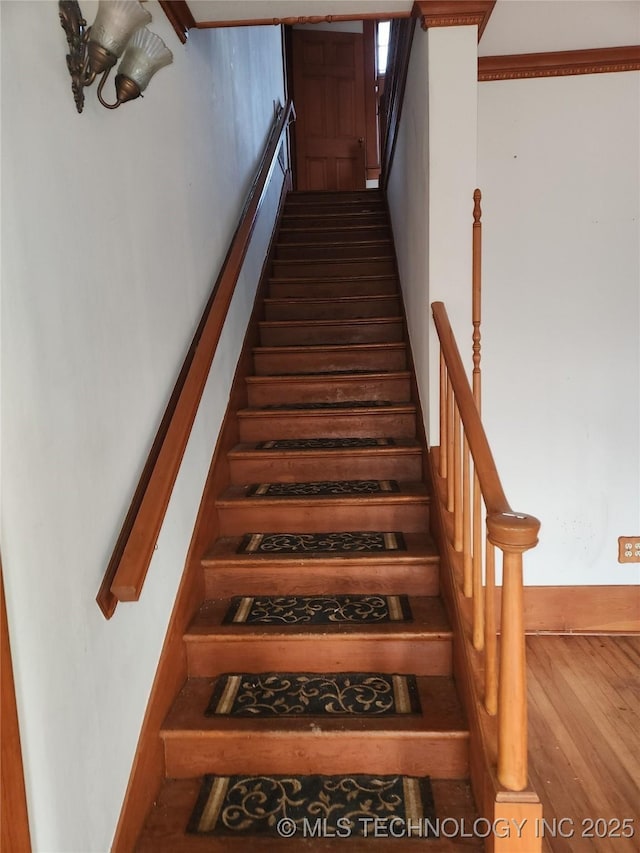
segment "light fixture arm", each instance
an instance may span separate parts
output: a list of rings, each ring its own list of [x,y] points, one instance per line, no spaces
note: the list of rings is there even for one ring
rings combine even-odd
[[[105,70],[102,76],[97,89],[97,96],[101,104],[108,109],[115,109],[120,106],[121,101],[117,100],[115,104],[110,104],[103,99],[102,94],[103,89],[106,81],[109,75],[111,69],[109,68]]]

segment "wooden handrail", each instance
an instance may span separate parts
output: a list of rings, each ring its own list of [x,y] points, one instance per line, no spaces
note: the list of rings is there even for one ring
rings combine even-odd
[[[381,145],[381,175],[380,186],[386,190],[393,160],[404,99],[412,43],[417,19],[413,16],[409,18],[399,18],[392,21],[389,44],[389,51],[387,71],[385,75],[385,86],[380,105],[382,124],[380,131]]]
[[[15,686],[6,606],[2,564],[0,559],[0,718],[2,722],[0,744],[0,850],[31,853],[31,844],[19,724],[16,700]]]
[[[485,654],[485,708],[489,714],[497,714],[497,777],[507,790],[522,791],[528,784],[527,759],[526,670],[523,601],[522,554],[536,545],[540,522],[531,515],[514,512],[507,501],[467,375],[443,303],[437,302],[432,305],[433,316],[440,343],[441,375],[441,426],[439,475],[445,482],[446,508],[452,515],[452,532],[451,547],[462,556],[463,575],[461,593],[472,598],[472,643],[476,650]],[[496,636],[494,550],[497,546],[503,553],[503,587],[501,620],[500,665],[498,670]],[[486,512],[486,560],[483,564],[482,540],[475,509],[482,501]],[[469,513],[471,460],[474,474],[474,513]],[[470,529],[472,516],[474,520],[473,536]]]
[[[201,399],[229,307],[272,172],[276,163],[281,141],[291,119],[296,117],[293,104],[291,100],[276,116],[254,179],[225,259],[190,346],[159,427],[104,576],[96,600],[106,618],[111,617],[119,601],[135,601],[139,598]]]

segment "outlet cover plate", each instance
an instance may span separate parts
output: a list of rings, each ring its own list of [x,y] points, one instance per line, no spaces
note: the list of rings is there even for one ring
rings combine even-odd
[[[640,536],[623,536],[618,539],[619,548],[618,559],[619,563],[640,563]]]

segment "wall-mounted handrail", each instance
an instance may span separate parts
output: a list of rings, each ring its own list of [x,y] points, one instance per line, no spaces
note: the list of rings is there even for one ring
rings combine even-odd
[[[505,495],[444,304],[436,301],[432,306],[434,322],[440,342],[441,363],[440,367],[441,385],[440,394],[441,430],[438,473],[446,483],[447,508],[453,517],[451,546],[461,554],[463,566],[471,558],[478,561],[469,585],[463,577],[463,593],[473,598],[473,646],[485,655],[485,706],[490,715],[497,712],[498,758],[497,774],[500,782],[507,790],[520,791],[528,786],[526,678],[522,558],[523,552],[536,546],[540,522],[532,516],[512,511]],[[470,534],[471,514],[469,506],[471,491],[469,479],[471,466],[486,513],[486,537],[485,582],[483,587],[482,541]],[[494,601],[495,597],[494,547],[503,552],[503,583],[500,640],[500,665],[498,670]]]
[[[96,600],[106,618],[111,617],[119,601],[135,601],[139,598],[203,392],[233,294],[286,129],[296,113],[290,99],[276,116],[255,176],[224,262],[190,346],[159,427],[104,576]]]
[[[381,126],[380,130],[381,146],[381,187],[386,190],[393,160],[404,99],[411,49],[417,18],[413,16],[409,18],[397,18],[392,21],[389,42],[388,62],[384,90],[380,104]]]

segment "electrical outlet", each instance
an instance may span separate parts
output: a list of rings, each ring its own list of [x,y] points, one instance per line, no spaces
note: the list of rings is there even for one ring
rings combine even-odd
[[[619,548],[618,561],[621,563],[640,562],[640,536],[627,536],[618,538]]]

